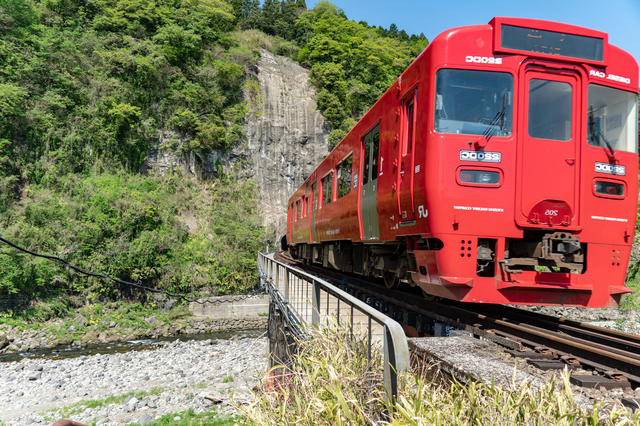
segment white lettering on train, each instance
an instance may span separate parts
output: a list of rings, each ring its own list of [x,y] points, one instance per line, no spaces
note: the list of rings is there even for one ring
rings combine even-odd
[[[490,152],[461,150],[459,158],[462,161],[492,162],[497,163],[501,162],[501,152]]]
[[[590,70],[590,71],[589,75],[610,80],[624,83],[629,84],[631,83],[631,79],[629,78],[619,76],[612,74],[608,74],[607,76],[604,72],[595,70]]]
[[[419,218],[426,218],[428,215],[428,210],[422,205],[418,206]]]
[[[477,56],[466,56],[465,58],[465,62],[472,63],[492,64],[496,64],[498,65],[502,64],[502,58],[491,57]]]
[[[454,210],[462,210],[473,211],[494,212],[504,212],[504,209],[500,208],[486,207],[481,207],[461,206],[453,206]]]
[[[616,175],[621,176],[625,176],[626,172],[626,167],[622,165],[615,165],[599,162],[595,162],[595,171],[601,173]]]
[[[628,219],[624,218],[607,217],[603,216],[591,216],[592,219],[605,221],[620,222],[628,222]]]

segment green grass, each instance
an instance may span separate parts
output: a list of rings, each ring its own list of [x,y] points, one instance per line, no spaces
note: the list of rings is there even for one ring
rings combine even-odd
[[[111,321],[115,322],[117,328],[132,328],[139,331],[146,331],[161,325],[173,326],[176,319],[186,318],[191,315],[187,305],[179,305],[165,313],[157,308],[154,304],[149,304],[118,302],[108,302],[103,305],[96,303],[62,312],[60,310],[58,318],[62,320],[62,324],[52,325],[45,321],[53,319],[39,314],[39,309],[48,310],[46,301],[40,301],[34,310],[29,310],[18,313],[0,315],[0,324],[6,324],[21,330],[42,330],[53,335],[58,338],[75,338],[83,335],[90,331],[105,332],[109,333]],[[86,325],[81,325],[74,320],[79,314],[87,319]],[[157,321],[150,326],[144,319],[154,316]],[[76,328],[72,333],[67,331],[72,325]]]
[[[621,299],[619,306],[624,309],[631,310],[636,310],[640,309],[640,276],[635,275],[632,279],[629,279],[624,285],[634,291],[631,293],[624,294]]]
[[[214,412],[195,414],[192,409],[187,411],[176,413],[166,414],[159,419],[149,424],[155,426],[171,425],[176,426],[220,426],[235,425],[239,423],[244,423],[242,418],[218,414]],[[180,420],[174,420],[175,416],[180,416]]]
[[[234,381],[234,377],[232,375],[228,375],[223,378],[222,383],[227,383],[232,382]]]
[[[93,409],[112,404],[122,404],[128,396],[133,396],[139,399],[141,399],[148,396],[161,394],[165,389],[161,387],[154,387],[147,391],[130,392],[120,395],[114,395],[98,400],[88,400],[67,406],[63,407],[60,411],[60,415],[63,417],[68,417],[82,412],[87,408],[91,408]]]

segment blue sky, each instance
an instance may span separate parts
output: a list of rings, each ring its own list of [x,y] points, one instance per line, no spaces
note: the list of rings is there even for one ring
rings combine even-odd
[[[409,35],[423,32],[430,41],[445,30],[456,27],[469,25],[486,24],[495,16],[517,17],[550,20],[589,28],[609,33],[609,42],[631,53],[640,64],[640,0],[538,0],[532,1],[510,0],[436,0],[329,0],[343,10],[349,19],[356,21],[364,20],[370,25],[387,27],[394,22],[399,30],[404,29]],[[307,0],[307,5],[310,9],[316,2]]]

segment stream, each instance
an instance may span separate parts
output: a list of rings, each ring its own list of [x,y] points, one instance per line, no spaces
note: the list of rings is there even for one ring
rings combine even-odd
[[[209,339],[228,340],[234,337],[242,337],[244,336],[252,338],[259,337],[266,332],[262,329],[256,330],[234,330],[210,333],[192,334],[183,334],[152,339],[145,339],[106,343],[92,344],[81,346],[66,345],[20,353],[13,353],[0,355],[0,362],[18,362],[25,358],[34,359],[65,359],[98,354],[109,354],[154,349],[166,342],[172,342],[176,340],[182,341],[205,340]]]

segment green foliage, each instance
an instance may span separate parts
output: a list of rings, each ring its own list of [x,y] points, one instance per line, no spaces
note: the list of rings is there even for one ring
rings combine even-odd
[[[328,141],[329,149],[333,149],[347,134],[351,129],[355,126],[356,122],[353,118],[346,118],[342,123],[339,128],[337,128],[331,131],[328,137]]]
[[[426,46],[429,42],[423,37],[405,37],[399,35],[397,28],[393,25],[390,33],[382,33],[364,23],[356,23],[347,19],[343,11],[327,1],[320,1],[313,10],[305,12],[295,21],[296,39],[303,46],[299,55],[299,62],[311,68],[310,79],[320,91],[318,95],[318,105],[333,129],[337,129],[346,117],[359,118],[363,115]]]
[[[329,139],[334,145],[353,127],[354,121],[383,92],[427,42],[406,40],[401,30],[394,39],[379,35],[378,29],[349,21],[341,10],[326,1],[307,12],[304,0],[266,0],[261,7],[259,0],[46,0],[39,2],[0,0],[0,229],[6,237],[34,251],[58,255],[85,268],[169,290],[221,294],[246,291],[256,284],[255,253],[263,236],[258,210],[255,183],[229,180],[218,165],[219,180],[204,183],[181,177],[136,176],[151,149],[158,145],[179,155],[195,150],[200,158],[215,150],[223,151],[245,143],[242,127],[250,105],[259,115],[263,105],[257,80],[247,78],[246,67],[256,62],[261,48],[292,58],[311,68],[310,77],[318,89],[318,105],[333,129]],[[40,319],[63,314],[69,307],[52,299],[70,293],[83,293],[95,299],[114,295],[123,290],[104,280],[80,276],[44,259],[34,258],[4,246],[0,248],[0,293],[49,298],[31,313]],[[197,218],[197,228],[187,228],[181,215],[188,211]]]
[[[191,30],[187,30],[176,24],[171,24],[161,28],[153,38],[153,41],[158,45],[163,46],[164,56],[171,64],[176,66],[187,65],[198,60],[202,52],[202,37]]]
[[[187,305],[181,305],[171,309],[167,314],[167,318],[169,321],[173,321],[177,319],[183,318],[191,316],[191,313]]]
[[[20,34],[20,30],[25,29],[33,25],[36,20],[36,14],[30,6],[28,1],[24,0],[0,0],[0,34],[15,33]]]
[[[262,244],[263,234],[257,207],[256,185],[249,181],[202,184],[187,178],[103,174],[96,177],[70,175],[28,189],[29,196],[6,216],[2,224],[4,237],[31,250],[46,254],[59,255],[75,265],[130,281],[142,280],[145,284],[168,290],[184,292],[206,291],[213,294],[243,293],[257,285],[255,254]],[[57,291],[83,292],[106,296],[113,295],[116,288],[112,282],[77,274],[51,261],[32,257],[7,246],[0,246],[0,294],[20,293],[41,296]],[[187,210],[197,218],[197,230],[189,231],[180,216]]]
[[[15,115],[24,115],[24,103],[27,93],[24,89],[8,84],[0,84],[0,114],[4,117]]]

